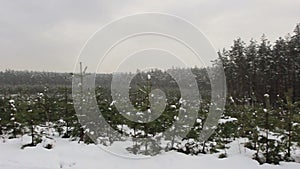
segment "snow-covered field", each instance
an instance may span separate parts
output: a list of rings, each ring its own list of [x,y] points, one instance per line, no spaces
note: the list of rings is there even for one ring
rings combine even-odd
[[[255,161],[251,159],[251,154],[250,150],[246,149],[241,145],[242,139],[236,141],[229,144],[230,148],[227,150],[228,158],[222,159],[218,159],[218,154],[193,156],[189,156],[175,152],[168,152],[151,158],[141,159],[137,159],[123,158],[112,154],[105,151],[98,146],[90,144],[90,145],[74,142],[70,142],[69,140],[57,138],[54,142],[54,148],[50,150],[44,148],[42,143],[35,147],[21,149],[20,147],[25,144],[31,139],[25,136],[23,138],[8,140],[4,143],[2,139],[0,139],[0,169],[57,169],[61,168],[70,169],[185,169],[183,168],[192,169],[242,169],[268,169],[272,168],[279,169],[300,169],[300,163],[291,163],[281,162],[280,165],[272,165],[268,164],[260,165]]]

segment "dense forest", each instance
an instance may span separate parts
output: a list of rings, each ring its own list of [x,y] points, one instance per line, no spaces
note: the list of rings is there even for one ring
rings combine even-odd
[[[96,74],[96,94],[99,107],[109,125],[122,134],[131,136],[133,144],[127,150],[134,154],[156,155],[163,151],[176,151],[191,155],[221,152],[220,158],[226,158],[226,144],[237,138],[247,138],[248,142],[244,146],[255,151],[253,158],[262,164],[267,163],[279,164],[280,161],[295,161],[295,149],[299,149],[300,145],[300,37],[300,24],[298,24],[292,33],[271,43],[264,34],[259,41],[253,39],[248,44],[240,38],[236,39],[231,47],[218,52],[219,56],[223,63],[226,77],[228,93],[226,108],[213,135],[208,140],[202,141],[198,138],[210,106],[210,82],[205,68],[191,68],[192,72],[196,78],[199,90],[203,99],[194,125],[185,138],[175,137],[180,131],[175,127],[172,131],[174,135],[165,135],[161,134],[173,124],[177,117],[180,106],[180,91],[174,79],[164,71],[154,70],[147,72],[139,72],[131,83],[132,88],[130,98],[133,105],[143,111],[149,108],[149,95],[151,88],[158,88],[166,93],[167,104],[161,117],[150,123],[145,124],[133,122],[125,118],[117,111],[110,93],[110,86],[112,78],[112,74]],[[88,143],[96,142],[91,138],[93,133],[79,123],[73,104],[72,91],[72,81],[73,73],[59,73],[20,71],[7,70],[0,73],[0,135],[4,138],[14,138],[27,134],[32,136],[32,142],[22,147],[35,146],[41,142],[42,137],[53,137],[48,130],[54,130],[58,136]],[[107,131],[99,130],[99,143],[109,146],[116,141],[124,140],[124,137],[110,137]],[[144,138],[151,136],[152,140],[144,142],[134,138]],[[186,70],[183,67],[170,70],[179,73]],[[162,139],[170,144],[165,145],[159,144]],[[46,147],[51,149],[51,144]]]

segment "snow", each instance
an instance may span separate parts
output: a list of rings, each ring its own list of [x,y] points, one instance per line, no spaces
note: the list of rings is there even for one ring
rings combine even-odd
[[[123,158],[105,151],[98,146],[93,144],[87,145],[82,143],[72,142],[66,139],[56,138],[55,141],[51,140],[51,144],[55,144],[52,150],[43,148],[43,142],[35,147],[26,148],[22,150],[20,147],[30,141],[30,136],[24,136],[21,138],[8,140],[4,143],[0,138],[0,169],[57,169],[61,168],[66,169],[97,169],[101,168],[110,169],[170,169],[181,169],[185,168],[190,169],[200,168],[211,169],[237,169],[241,168],[246,169],[300,169],[300,163],[286,162],[281,162],[280,165],[272,165],[268,164],[260,165],[256,161],[251,159],[251,155],[253,152],[243,147],[243,143],[247,141],[244,139],[238,139],[228,145],[229,149],[227,150],[228,158],[221,159],[217,158],[219,154],[210,154],[195,156],[190,156],[179,153],[173,151],[165,153],[149,158],[134,159],[130,158]],[[115,146],[109,147],[111,149],[116,148],[118,149],[127,145],[131,145],[131,141],[114,143]],[[123,153],[128,154],[125,150]]]
[[[230,96],[229,99],[233,104],[235,102],[232,96]]]
[[[228,122],[232,122],[237,121],[237,118],[234,118],[230,117],[226,119],[219,119],[218,122],[220,124],[224,124]]]
[[[111,102],[110,105],[111,106],[112,106],[117,102],[115,100]]]
[[[11,99],[12,100],[9,100],[10,105],[11,104],[15,104],[15,101]]]
[[[179,117],[178,116],[174,116],[174,120],[179,120]]]
[[[197,118],[196,123],[202,123],[202,119],[198,119]]]
[[[172,105],[169,107],[173,108],[176,108],[176,105]]]

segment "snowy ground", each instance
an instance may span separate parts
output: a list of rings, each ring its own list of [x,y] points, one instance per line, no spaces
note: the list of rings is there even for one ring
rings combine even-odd
[[[55,147],[50,150],[43,148],[43,143],[39,144],[37,147],[31,148],[20,149],[21,146],[28,142],[28,138],[23,136],[23,138],[11,140],[6,140],[5,144],[0,138],[0,169],[57,169],[61,168],[68,169],[143,169],[181,169],[185,168],[192,169],[196,168],[213,169],[257,169],[268,169],[272,168],[279,169],[300,169],[300,163],[289,163],[283,162],[278,166],[268,164],[260,165],[255,161],[251,159],[251,154],[250,150],[246,149],[241,146],[242,139],[241,139],[229,144],[230,148],[228,151],[228,158],[224,159],[219,159],[217,154],[210,155],[190,156],[174,152],[170,152],[146,159],[133,159],[123,158],[111,154],[94,145],[79,144],[76,142],[71,142],[67,140],[58,138],[55,141]]]

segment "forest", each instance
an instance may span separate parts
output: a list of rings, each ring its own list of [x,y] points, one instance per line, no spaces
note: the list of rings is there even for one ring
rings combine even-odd
[[[118,141],[125,141],[123,135],[131,136],[133,145],[126,150],[133,154],[156,155],[164,151],[177,151],[188,155],[209,154],[220,152],[219,158],[227,158],[227,144],[238,138],[246,138],[247,142],[243,146],[254,151],[252,158],[262,164],[266,163],[277,164],[282,161],[295,161],[299,156],[300,140],[300,24],[297,24],[291,34],[285,35],[272,42],[264,35],[258,40],[253,39],[245,43],[241,38],[237,38],[229,49],[219,50],[218,54],[222,62],[226,76],[227,90],[226,106],[213,135],[209,139],[204,141],[199,139],[199,134],[202,128],[211,104],[211,87],[206,68],[192,67],[191,71],[195,75],[202,98],[200,110],[193,126],[184,139],[177,136],[182,128],[171,128],[172,134],[164,134],[164,131],[171,127],[177,118],[181,103],[180,90],[174,79],[165,71],[155,69],[147,72],[138,72],[131,83],[130,100],[135,107],[142,111],[149,109],[149,94],[152,88],[158,88],[165,92],[167,100],[167,104],[161,116],[154,121],[147,123],[132,122],[121,115],[116,108],[110,92],[112,78],[112,74],[96,74],[96,94],[98,106],[109,125],[122,135],[119,137],[112,137],[104,128],[97,131],[97,143],[109,146]],[[74,106],[72,94],[72,77],[77,75],[70,73],[22,71],[7,70],[0,72],[0,136],[5,139],[11,139],[26,135],[32,136],[31,143],[25,144],[20,148],[33,147],[39,144],[45,136],[50,139],[56,136],[90,144],[95,144],[95,140],[91,138],[95,134],[79,122]],[[184,72],[186,68],[172,68],[171,71],[177,73]],[[50,149],[53,145],[49,144],[44,147]],[[151,138],[145,141],[137,138]],[[127,77],[126,72],[121,75]]]

